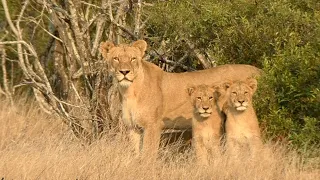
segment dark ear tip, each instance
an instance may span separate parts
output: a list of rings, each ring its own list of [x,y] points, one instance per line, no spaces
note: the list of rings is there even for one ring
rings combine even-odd
[[[190,95],[192,95],[192,94],[194,91],[194,87],[188,87],[187,89],[187,93]]]

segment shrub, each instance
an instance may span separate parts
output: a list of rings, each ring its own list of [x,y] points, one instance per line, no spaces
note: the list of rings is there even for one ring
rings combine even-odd
[[[153,9],[155,13],[151,13],[149,24],[159,39],[167,40],[169,46],[185,46],[178,40],[186,37],[196,44],[196,47],[210,54],[218,64],[235,63],[251,64],[264,70],[265,76],[261,78],[256,100],[257,113],[261,121],[261,125],[268,138],[286,140],[291,144],[302,148],[311,145],[320,145],[320,139],[320,55],[320,3],[316,0],[278,0],[250,1],[238,0],[232,1],[201,0],[197,1],[169,1],[158,3]],[[171,56],[179,58],[183,53],[179,52]],[[187,50],[187,48],[180,48],[180,50]]]
[[[300,43],[300,39],[293,35],[282,48],[276,48],[276,53],[271,57],[264,57],[264,68],[265,74],[260,81],[260,87],[257,93],[257,99],[256,106],[258,114],[262,124],[266,125],[266,132],[268,137],[276,137],[277,140],[284,136],[291,144],[301,147],[308,145],[315,145],[320,144],[320,69],[320,54],[311,45],[307,45],[300,47],[296,45]]]

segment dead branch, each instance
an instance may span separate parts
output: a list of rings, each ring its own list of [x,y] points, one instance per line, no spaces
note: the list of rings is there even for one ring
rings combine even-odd
[[[10,14],[8,9],[7,2],[6,0],[2,0],[2,3],[5,14],[5,17],[13,33],[16,35],[18,34],[17,30],[12,21],[11,18]]]
[[[100,15],[97,21],[96,30],[96,37],[95,37],[91,52],[92,57],[93,56],[97,53],[98,47],[101,41],[102,36],[104,27],[105,25],[105,20],[106,16],[104,15]],[[108,4],[107,5],[107,0],[102,0],[102,4],[101,5],[103,9],[106,9]]]
[[[138,0],[136,4],[135,5],[135,20],[134,35],[138,37],[139,37],[141,25],[141,11],[142,9],[141,0]]]
[[[9,100],[11,104],[13,103],[12,94],[12,90],[11,85],[9,85],[7,74],[6,65],[6,59],[7,57],[5,47],[4,49],[3,45],[0,45],[1,56],[2,62],[1,60],[2,72],[2,77],[4,78],[2,78],[4,90],[3,91],[0,86],[0,92],[0,93],[5,95],[8,100],[9,98]]]
[[[175,64],[170,67],[168,71],[170,72],[174,72],[172,71],[178,66],[182,65],[185,60],[189,55],[189,53],[187,52],[175,63],[177,64]]]
[[[78,138],[90,141],[101,134],[104,129],[110,129],[111,127],[117,126],[121,111],[119,106],[120,102],[116,87],[114,87],[108,73],[104,69],[104,64],[101,56],[98,52],[99,45],[104,39],[108,39],[118,43],[123,42],[123,37],[130,40],[141,38],[141,31],[145,22],[142,18],[142,6],[146,5],[140,0],[135,4],[135,8],[130,7],[128,0],[115,1],[109,0],[93,1],[89,2],[72,0],[68,0],[60,1],[56,0],[34,1],[24,0],[22,7],[18,15],[11,15],[8,9],[6,0],[1,0],[5,11],[6,19],[9,25],[10,30],[14,35],[14,40],[2,40],[0,44],[4,46],[10,45],[15,48],[18,58],[19,66],[24,75],[22,83],[13,86],[13,90],[18,87],[24,86],[28,86],[32,88],[35,96],[41,107],[45,112],[59,116],[64,123],[68,125],[75,135]],[[45,49],[41,52],[23,36],[22,27],[29,22],[35,25],[32,29],[32,33],[35,37],[38,32],[45,35],[47,40]],[[40,9],[35,11],[39,15],[35,17],[28,15],[28,8],[32,7]],[[53,66],[46,66],[45,62],[53,62]],[[51,23],[51,29],[45,26],[46,23]],[[0,89],[0,93],[7,93],[5,89]],[[2,68],[5,68],[5,61],[2,61]],[[32,3],[37,3],[37,6],[32,6]],[[16,17],[13,22],[12,17]],[[8,85],[10,92],[10,82]],[[85,126],[89,123],[89,128]],[[38,57],[41,53],[41,59]]]
[[[176,62],[171,60],[167,59],[167,57],[163,57],[159,59],[161,61],[174,66],[178,66],[188,71],[193,71],[196,70],[192,68],[182,64]]]
[[[212,65],[210,61],[206,59],[205,55],[203,55],[199,49],[195,48],[195,45],[193,43],[186,39],[183,40],[187,43],[187,44],[190,49],[195,55],[198,59],[204,68],[207,69],[212,67]]]

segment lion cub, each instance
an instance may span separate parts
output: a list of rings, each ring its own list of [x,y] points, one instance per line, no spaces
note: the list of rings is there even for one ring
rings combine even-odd
[[[226,138],[226,151],[233,154],[238,154],[239,150],[245,150],[244,147],[248,147],[253,155],[257,149],[262,144],[260,130],[256,114],[252,104],[252,98],[257,88],[257,83],[256,79],[251,78],[246,81],[242,81],[228,82],[224,83],[217,91],[220,95],[219,98],[218,103],[222,109],[226,116],[225,128]]]
[[[209,155],[213,155],[219,153],[220,137],[221,136],[220,131],[222,119],[221,115],[218,109],[220,109],[216,105],[216,100],[214,96],[215,90],[214,88],[206,85],[199,85],[201,86],[192,87],[188,88],[188,92],[191,98],[191,101],[194,108],[193,112],[192,127],[193,140],[192,143],[195,150],[197,158],[201,163],[208,164],[208,159]]]

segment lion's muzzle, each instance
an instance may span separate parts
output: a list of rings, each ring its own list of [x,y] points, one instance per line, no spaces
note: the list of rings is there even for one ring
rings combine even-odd
[[[248,106],[248,102],[246,101],[238,101],[234,103],[236,110],[241,111],[242,111],[246,110]]]
[[[212,113],[212,109],[210,108],[205,107],[201,108],[198,108],[198,112],[201,117],[205,117],[205,118],[209,117]]]

